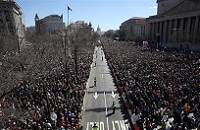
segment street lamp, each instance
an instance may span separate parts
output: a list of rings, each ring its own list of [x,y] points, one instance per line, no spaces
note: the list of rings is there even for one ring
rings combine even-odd
[[[67,68],[67,55],[66,57],[67,53],[66,47],[66,43],[67,39],[66,41],[67,37],[67,35],[64,31],[59,35],[62,37],[63,41],[63,46],[64,52],[64,56],[65,68]]]
[[[80,31],[81,33],[82,27],[80,27],[78,31],[75,31],[74,36],[74,40],[73,38],[72,42],[74,46],[74,55],[75,65],[76,79],[78,79],[78,70],[77,57],[77,53],[78,45],[75,43],[78,38]]]

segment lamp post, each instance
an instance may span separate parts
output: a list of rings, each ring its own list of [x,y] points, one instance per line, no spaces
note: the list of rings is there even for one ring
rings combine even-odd
[[[66,57],[67,53],[66,46],[67,39],[66,41],[67,37],[67,34],[63,31],[61,35],[63,39],[63,43],[64,53],[64,58],[65,68],[67,68],[67,55]]]
[[[75,42],[77,41],[80,31],[81,33],[82,27],[80,27],[78,31],[75,31],[74,36],[74,40],[73,38],[72,43],[74,46],[74,58],[75,66],[76,78],[78,81],[78,70],[77,57],[77,52],[78,46]]]

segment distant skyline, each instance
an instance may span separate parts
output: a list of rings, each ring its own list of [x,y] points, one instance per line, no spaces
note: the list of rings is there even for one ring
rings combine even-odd
[[[99,24],[99,26],[102,31],[106,31],[111,29],[113,30],[117,30],[123,22],[133,17],[147,17],[152,16],[157,14],[157,5],[156,0],[15,0],[16,2],[21,8],[23,15],[22,19],[26,27],[33,26],[35,25],[34,18],[36,13],[37,13],[40,19],[52,14],[62,15],[63,13],[63,19],[66,24],[67,24],[67,6],[69,6],[72,10],[71,12],[70,10],[70,15],[69,19],[70,23],[73,23],[77,21],[84,21],[88,23],[90,22],[92,23],[92,27],[96,30],[98,26]]]

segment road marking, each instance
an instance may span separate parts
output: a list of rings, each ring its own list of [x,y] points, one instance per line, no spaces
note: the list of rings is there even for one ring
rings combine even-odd
[[[113,130],[116,130],[117,127],[117,130],[129,130],[129,127],[128,122],[126,125],[125,120],[115,120],[117,121],[112,121]],[[126,121],[127,121],[127,120],[126,119]]]
[[[96,100],[98,97],[98,96],[97,92],[95,92],[94,97]]]
[[[122,129],[123,130],[125,130],[129,128],[127,124],[126,125],[124,120],[120,120],[119,123],[120,121],[120,125]]]
[[[102,76],[103,78],[103,73]]]
[[[113,91],[112,91],[111,97],[112,96],[114,99],[116,95]]]
[[[104,91],[104,93],[105,104],[106,110],[106,116],[108,114],[107,107],[106,96]],[[106,117],[107,123],[107,129],[109,130],[109,124],[108,117]]]
[[[89,122],[87,122],[87,125],[86,130],[89,130]]]
[[[114,121],[112,121],[113,130],[117,130],[115,128]]]
[[[112,120],[112,125],[111,130],[129,130],[129,123],[124,123],[129,121],[127,120],[114,120],[113,122]],[[87,125],[86,130],[91,130],[94,125],[94,123],[96,123],[96,125],[98,128],[98,130],[105,130],[105,125],[103,121],[98,122],[87,122]],[[110,128],[108,127],[107,127],[108,129]]]
[[[106,96],[104,91],[104,93],[105,104],[106,110],[106,116],[107,114],[107,109]]]
[[[100,130],[104,130],[104,122],[100,122]],[[109,130],[109,128],[107,129]]]
[[[119,129],[120,130],[121,130],[120,127],[119,121],[115,121],[115,122],[117,125]]]

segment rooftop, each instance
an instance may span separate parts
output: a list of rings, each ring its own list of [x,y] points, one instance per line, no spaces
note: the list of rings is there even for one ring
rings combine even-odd
[[[147,18],[143,17],[133,17],[129,19],[140,20],[145,20]]]

